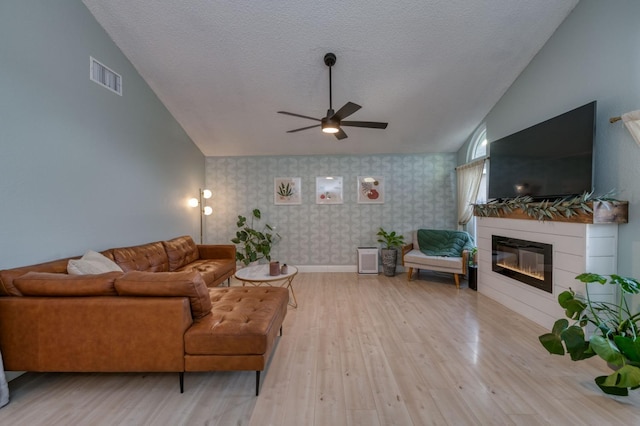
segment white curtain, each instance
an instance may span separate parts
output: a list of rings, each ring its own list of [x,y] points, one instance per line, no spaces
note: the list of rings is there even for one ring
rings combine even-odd
[[[640,147],[640,110],[636,110],[638,111],[633,111],[622,115],[622,119],[625,125],[635,140]]]
[[[458,214],[458,229],[462,229],[465,224],[467,224],[473,215],[473,208],[471,203],[475,203],[477,198],[483,171],[485,159],[481,159],[456,168],[457,178],[457,192]]]
[[[9,391],[8,386],[5,375],[4,370],[1,352],[0,355],[0,407],[6,405],[9,401]]]

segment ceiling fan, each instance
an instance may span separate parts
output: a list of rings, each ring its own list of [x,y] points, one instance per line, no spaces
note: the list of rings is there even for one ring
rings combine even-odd
[[[366,128],[385,129],[389,123],[362,121],[344,121],[344,119],[359,110],[361,106],[351,102],[348,102],[335,113],[332,107],[332,91],[331,68],[336,63],[336,55],[332,53],[327,53],[324,57],[324,62],[329,68],[330,107],[327,111],[327,115],[321,119],[284,111],[278,111],[278,113],[312,120],[321,122],[318,124],[287,131],[287,133],[292,133],[317,127],[321,127],[323,132],[333,134],[338,140],[343,139],[348,137],[346,133],[341,129],[341,126],[362,127]]]

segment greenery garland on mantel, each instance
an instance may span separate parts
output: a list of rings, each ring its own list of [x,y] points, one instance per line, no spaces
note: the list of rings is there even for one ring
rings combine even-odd
[[[579,196],[561,198],[554,200],[535,201],[531,196],[520,196],[515,198],[507,199],[494,200],[484,204],[473,204],[474,215],[482,217],[495,217],[508,216],[519,209],[532,219],[536,219],[540,221],[550,220],[567,219],[582,215],[593,215],[593,205],[599,203],[607,209],[614,204],[622,202],[611,197],[615,191],[611,191],[601,196],[594,196],[592,192],[586,192]]]

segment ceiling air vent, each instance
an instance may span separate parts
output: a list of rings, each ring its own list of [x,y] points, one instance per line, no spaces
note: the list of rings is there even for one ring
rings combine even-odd
[[[122,77],[118,74],[101,63],[94,58],[90,56],[90,79],[108,89],[121,96],[122,96]]]

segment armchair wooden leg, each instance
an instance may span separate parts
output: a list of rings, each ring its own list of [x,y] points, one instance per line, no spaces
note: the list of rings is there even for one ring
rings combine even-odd
[[[454,276],[455,281],[457,289],[461,288],[460,287],[460,281],[459,274],[455,273]]]
[[[413,269],[414,268],[410,267],[408,269],[407,275],[408,281],[411,281],[412,273],[413,273]]]

